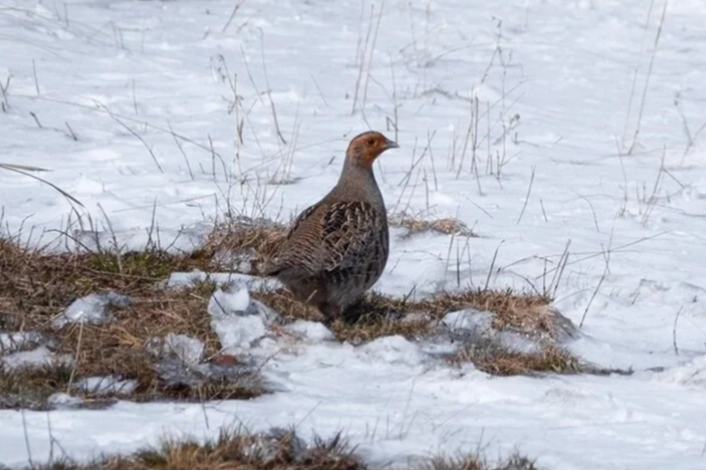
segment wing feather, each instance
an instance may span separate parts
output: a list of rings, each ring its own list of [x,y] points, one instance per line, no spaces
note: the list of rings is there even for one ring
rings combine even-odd
[[[379,262],[384,265],[387,253],[388,237],[385,215],[367,202],[337,202],[324,207],[319,204],[309,207],[298,217],[289,233],[276,262],[276,268],[270,272],[286,271],[316,275],[333,272],[343,275],[352,271],[357,267]]]

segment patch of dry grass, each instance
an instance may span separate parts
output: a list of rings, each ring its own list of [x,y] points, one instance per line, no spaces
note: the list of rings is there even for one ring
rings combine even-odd
[[[553,345],[546,345],[536,352],[520,352],[500,347],[487,342],[482,341],[473,345],[463,348],[448,359],[452,364],[472,363],[478,369],[487,373],[500,376],[527,375],[542,373],[575,374],[580,373],[594,373],[598,372],[566,350]]]
[[[152,470],[173,469],[271,469],[275,470],[292,469],[302,470],[309,469],[332,469],[337,470],[366,469],[365,465],[339,433],[329,440],[316,438],[309,444],[300,439],[293,430],[279,430],[266,434],[253,434],[243,430],[237,431],[222,431],[215,440],[203,442],[195,440],[165,440],[159,448],[145,448],[131,455],[119,456],[106,456],[87,462],[78,462],[66,459],[43,465],[42,469],[142,469]]]
[[[416,300],[370,293],[361,301],[347,310],[343,319],[336,320],[331,327],[339,340],[357,343],[368,341],[381,336],[392,335],[402,335],[410,339],[414,339],[435,329],[439,320],[449,312],[470,308],[494,312],[494,327],[501,329],[512,328],[520,332],[534,332],[539,331],[548,335],[553,333],[553,325],[542,309],[551,301],[547,298],[530,294],[515,293],[510,290],[501,291],[491,290],[470,289],[458,292],[442,292],[432,297]],[[252,296],[281,314],[286,321],[299,319],[320,321],[322,317],[315,308],[294,300],[286,290],[252,292]]]
[[[64,365],[49,365],[33,368],[14,370],[0,364],[0,409],[30,408],[37,410],[47,410],[51,408],[47,402],[47,398],[55,392],[66,389],[71,377],[71,367]]]
[[[406,237],[425,232],[434,232],[447,235],[455,235],[463,237],[479,237],[474,232],[458,219],[449,217],[436,219],[426,219],[401,213],[390,217],[389,224],[394,227],[400,227],[407,230]]]
[[[206,282],[178,289],[166,289],[163,282],[173,271],[213,270],[214,260],[225,254],[245,257],[255,273],[274,256],[287,231],[285,227],[265,221],[238,219],[216,226],[201,248],[190,253],[169,253],[156,249],[118,254],[105,252],[49,254],[22,248],[15,241],[0,239],[0,329],[8,331],[35,331],[56,340],[54,349],[75,359],[75,368],[68,383],[56,381],[55,372],[40,371],[54,388],[38,387],[38,381],[30,381],[41,398],[54,391],[67,391],[90,400],[89,394],[73,389],[72,381],[89,376],[112,376],[138,382],[134,392],[113,395],[139,401],[160,398],[191,400],[247,398],[262,394],[265,389],[257,377],[213,379],[192,371],[185,382],[165,382],[154,356],[144,347],[152,340],[172,333],[185,335],[201,340],[205,346],[204,357],[218,363],[220,344],[211,328],[206,306],[215,286]],[[553,336],[555,328],[545,310],[550,300],[543,296],[494,290],[467,290],[418,300],[382,296],[372,293],[330,326],[338,340],[360,343],[387,335],[402,335],[410,339],[418,339],[434,332],[444,315],[451,311],[472,308],[494,312],[493,327],[499,330],[508,329],[531,336]],[[110,291],[130,296],[131,305],[111,309],[112,322],[102,325],[69,325],[56,330],[51,323],[74,300],[92,293],[104,293]],[[252,296],[279,313],[285,322],[297,319],[322,320],[316,309],[296,301],[284,290],[253,292]],[[463,233],[466,229],[453,220],[420,221],[402,219],[410,231],[436,230],[448,233]],[[496,374],[512,374],[510,365],[490,366],[488,356],[474,353],[473,360],[487,365],[482,368]],[[505,355],[502,362],[512,364]]]
[[[424,464],[423,468],[437,470],[489,470],[493,469],[500,470],[535,470],[535,461],[530,459],[516,452],[506,458],[498,460],[497,462],[491,463],[483,456],[477,453],[471,453],[463,455],[453,456],[447,456],[443,455],[432,458],[428,462]]]
[[[229,257],[241,257],[248,260],[252,268],[252,273],[259,273],[261,268],[265,266],[276,254],[281,243],[287,235],[288,229],[282,225],[266,221],[253,220],[245,218],[239,218],[216,226],[208,237],[204,246],[204,251],[213,255],[217,258],[227,258],[218,255],[228,254]]]
[[[546,297],[524,293],[516,293],[511,290],[491,290],[469,289],[464,291],[439,293],[431,297],[417,300],[405,298],[385,296],[375,293],[369,293],[357,304],[350,307],[345,313],[344,318],[335,321],[331,328],[341,341],[365,342],[384,335],[402,335],[411,339],[432,331],[443,316],[453,311],[472,308],[482,311],[490,311],[494,314],[493,326],[499,330],[510,328],[518,332],[532,334],[553,335],[555,327],[545,309],[551,301]],[[281,314],[286,321],[301,319],[308,320],[322,320],[321,314],[313,307],[297,301],[284,289],[272,291],[254,291],[252,296]]]
[[[77,254],[49,254],[23,249],[12,241],[0,240],[0,329],[11,331],[36,331],[53,340],[53,348],[57,353],[70,355],[76,361],[71,377],[74,381],[84,377],[113,375],[121,379],[138,381],[136,391],[129,393],[117,393],[113,396],[139,401],[163,398],[194,400],[249,398],[262,394],[265,390],[258,378],[246,376],[239,378],[233,376],[216,378],[203,375],[196,377],[188,384],[165,381],[156,368],[158,359],[144,347],[152,340],[172,333],[182,334],[198,339],[205,344],[205,358],[214,358],[221,348],[218,338],[211,329],[207,308],[209,297],[216,288],[214,284],[204,282],[178,289],[165,289],[164,280],[174,271],[187,271],[195,268],[206,269],[210,262],[209,253],[203,250],[187,254],[171,254],[156,250],[121,254],[99,253]],[[70,324],[57,329],[52,322],[73,301],[90,293],[116,292],[130,297],[132,303],[127,307],[111,308],[111,321],[103,325]],[[14,395],[13,383],[22,380],[26,385],[24,393],[33,398],[31,403],[44,407],[40,399],[54,392],[68,392],[89,399],[88,395],[74,387],[70,381],[57,381],[57,372],[47,367],[29,374],[24,367],[22,372],[6,372],[0,384],[0,397]]]
[[[441,292],[431,297],[415,300],[371,294],[356,306],[352,306],[346,313],[347,321],[339,321],[333,329],[346,340],[357,338],[363,342],[382,335],[403,335],[409,338],[415,338],[434,329],[442,318],[450,312],[471,308],[483,311],[491,311],[494,315],[493,326],[499,329],[512,328],[522,331],[550,329],[550,324],[537,315],[541,308],[547,306],[549,299],[535,295],[515,293],[509,289],[505,291],[470,289],[464,291],[454,292]]]

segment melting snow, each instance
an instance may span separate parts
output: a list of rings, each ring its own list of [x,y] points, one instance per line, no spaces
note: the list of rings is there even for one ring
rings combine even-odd
[[[129,297],[117,294],[112,292],[106,293],[93,293],[81,298],[75,300],[64,312],[61,316],[54,320],[54,326],[58,328],[62,327],[67,324],[74,323],[103,324],[110,321],[108,308],[112,306],[119,307],[124,307],[129,305],[130,301]]]
[[[60,364],[72,365],[73,359],[68,355],[56,355],[43,345],[32,350],[15,352],[4,356],[1,361],[6,366],[10,368],[38,367]]]
[[[88,393],[100,395],[105,394],[128,394],[133,393],[137,386],[137,381],[133,380],[122,380],[121,378],[114,376],[93,376],[80,379],[76,382],[76,386]]]

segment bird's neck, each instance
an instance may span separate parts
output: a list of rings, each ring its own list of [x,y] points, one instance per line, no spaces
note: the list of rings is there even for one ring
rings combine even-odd
[[[375,178],[372,167],[358,163],[351,159],[346,159],[345,163],[338,182],[334,191],[340,192],[350,197],[355,197],[365,199],[372,199],[382,201],[382,197]]]

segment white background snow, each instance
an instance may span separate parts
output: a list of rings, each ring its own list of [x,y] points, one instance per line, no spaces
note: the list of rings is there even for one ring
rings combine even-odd
[[[295,424],[302,432],[327,436],[342,429],[371,465],[407,466],[416,457],[483,448],[491,458],[517,447],[544,467],[706,468],[706,59],[706,4],[701,0],[670,1],[654,55],[664,5],[661,0],[386,1],[374,4],[370,37],[371,3],[354,0],[246,0],[229,23],[233,0],[122,1],[118,0],[1,0],[0,5],[0,84],[9,82],[0,119],[0,162],[50,168],[43,176],[81,201],[96,222],[92,228],[106,245],[112,240],[105,215],[124,247],[141,247],[154,220],[162,244],[188,249],[226,212],[285,220],[322,196],[337,179],[348,140],[363,129],[379,129],[398,141],[401,149],[384,154],[375,169],[390,212],[459,218],[481,236],[470,240],[431,233],[402,239],[403,230],[394,229],[390,262],[376,289],[387,293],[423,295],[468,284],[484,286],[497,248],[490,286],[529,289],[549,284],[569,240],[569,256],[554,305],[577,324],[586,312],[582,338],[570,348],[604,367],[635,368],[634,376],[490,377],[471,368],[457,370],[424,359],[417,346],[395,337],[357,348],[325,339],[296,343],[269,361],[264,370],[280,391],[251,401],[220,402],[202,405],[120,403],[104,411],[0,412],[0,462],[13,467],[28,463],[25,429],[34,461],[48,458],[48,419],[55,439],[74,457],[135,449],[168,434],[215,434],[219,425],[243,422],[257,429]],[[68,224],[71,208],[66,199],[47,186],[15,173],[0,172],[0,200],[5,230],[49,242]],[[475,96],[479,99],[476,162],[467,136]]]

